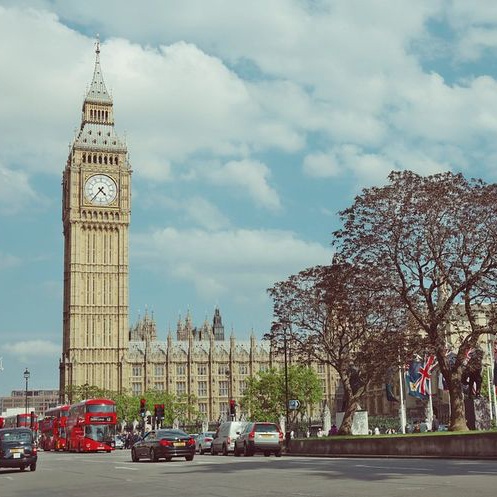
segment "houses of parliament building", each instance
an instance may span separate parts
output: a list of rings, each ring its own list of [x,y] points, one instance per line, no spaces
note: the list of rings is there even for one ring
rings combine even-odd
[[[129,327],[128,287],[129,283],[129,229],[131,214],[131,169],[126,143],[116,133],[114,127],[113,99],[106,88],[100,65],[100,45],[97,40],[93,77],[83,102],[80,128],[70,148],[62,179],[62,217],[64,241],[63,337],[59,371],[61,401],[70,401],[71,387],[87,384],[118,392],[127,391],[137,395],[152,389],[177,394],[189,394],[198,400],[198,409],[208,420],[214,420],[227,411],[229,398],[239,399],[242,394],[248,377],[273,366],[283,365],[283,358],[273,355],[267,343],[256,339],[253,334],[247,341],[238,341],[233,334],[226,338],[220,311],[217,307],[211,322],[195,327],[189,314],[178,322],[175,340],[170,332],[165,341],[158,340],[154,317],[146,313],[133,327]],[[320,365],[315,367],[323,382],[323,398],[331,407],[335,394],[336,379],[329,366]]]

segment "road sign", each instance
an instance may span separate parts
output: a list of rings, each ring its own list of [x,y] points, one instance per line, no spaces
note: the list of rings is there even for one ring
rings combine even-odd
[[[296,399],[293,399],[288,401],[288,408],[292,410],[294,410],[299,409],[300,405],[300,401]]]

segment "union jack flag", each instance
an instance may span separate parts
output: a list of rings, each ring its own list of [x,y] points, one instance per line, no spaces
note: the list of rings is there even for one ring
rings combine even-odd
[[[408,382],[408,391],[409,395],[424,399],[431,394],[431,374],[436,365],[436,359],[434,355],[430,355],[425,359],[424,364],[419,361],[413,361],[410,366],[407,376]]]

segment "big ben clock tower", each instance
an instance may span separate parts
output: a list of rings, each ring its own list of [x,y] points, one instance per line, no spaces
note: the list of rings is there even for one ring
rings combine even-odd
[[[130,188],[131,172],[126,145],[116,134],[114,128],[113,101],[106,88],[100,66],[100,46],[97,40],[95,67],[92,81],[83,103],[81,127],[70,149],[62,181],[62,214],[64,241],[63,349],[60,364],[60,382],[61,400],[71,402],[73,387],[87,385],[120,392],[123,387],[123,365],[128,349],[128,235],[131,195]]]

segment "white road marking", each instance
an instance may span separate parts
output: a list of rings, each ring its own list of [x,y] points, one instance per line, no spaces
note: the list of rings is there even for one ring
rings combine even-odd
[[[122,469],[129,470],[133,470],[137,471],[138,469],[139,468],[135,468],[127,466],[116,466],[115,469]]]
[[[369,468],[374,469],[380,469],[384,470],[389,469],[391,473],[391,471],[396,472],[399,470],[412,470],[412,467],[393,466],[391,467],[383,466],[379,466],[360,464],[356,464],[355,467]],[[433,472],[435,470],[431,468],[415,468],[418,470],[429,471]]]

